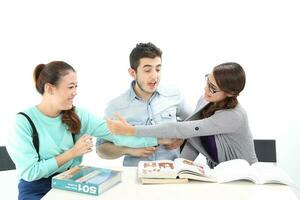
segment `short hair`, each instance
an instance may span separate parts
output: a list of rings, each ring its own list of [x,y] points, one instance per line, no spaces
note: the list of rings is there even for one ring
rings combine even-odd
[[[160,59],[162,55],[162,51],[160,49],[150,42],[146,43],[138,43],[135,48],[131,51],[129,58],[130,58],[130,67],[136,71],[140,63],[140,59],[143,58],[151,58],[160,57]]]

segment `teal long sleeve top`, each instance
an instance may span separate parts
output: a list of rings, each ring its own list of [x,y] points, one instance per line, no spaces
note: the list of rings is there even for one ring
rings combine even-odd
[[[17,115],[16,118],[13,131],[9,138],[7,149],[17,168],[19,177],[27,181],[33,181],[42,178],[46,178],[57,172],[63,172],[69,168],[80,164],[82,160],[82,156],[79,156],[58,167],[55,157],[72,148],[74,145],[72,136],[66,125],[61,120],[62,115],[52,118],[45,115],[38,110],[36,106],[34,106],[24,111],[32,120],[37,130],[39,137],[39,150],[40,160],[38,160],[38,154],[34,147],[32,137],[32,129],[27,119],[22,115]],[[118,136],[110,134],[105,121],[103,119],[96,117],[88,112],[76,107],[75,110],[81,121],[81,126],[80,133],[74,137],[76,142],[83,134],[85,134],[111,141],[115,144],[121,146],[126,146],[134,148],[153,146],[157,145],[157,139],[154,137],[140,137]]]

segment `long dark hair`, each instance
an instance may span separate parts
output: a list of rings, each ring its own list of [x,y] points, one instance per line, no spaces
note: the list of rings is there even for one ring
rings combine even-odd
[[[237,106],[238,102],[237,97],[244,88],[245,86],[246,80],[246,76],[244,71],[242,67],[237,63],[231,62],[227,62],[229,63],[224,63],[217,66],[213,68],[213,75],[219,88],[223,91],[233,96],[227,97],[225,99],[220,102],[215,103],[211,103],[204,109],[202,113],[204,117],[205,118],[209,117],[215,113],[216,111],[224,109],[231,109]]]
[[[70,71],[75,72],[74,68],[68,64],[62,61],[54,61],[47,64],[39,64],[35,69],[33,75],[35,83],[35,86],[38,92],[42,95],[44,94],[44,87],[46,83],[49,83],[53,85],[58,85],[59,82],[61,78],[69,73]],[[68,128],[68,130],[72,132],[74,134],[78,134],[80,130],[81,127],[81,123],[79,118],[75,111],[75,107],[74,106],[69,110],[62,111],[62,122],[66,124]]]

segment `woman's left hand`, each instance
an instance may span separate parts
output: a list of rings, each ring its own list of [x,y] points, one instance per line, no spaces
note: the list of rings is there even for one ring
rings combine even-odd
[[[126,120],[118,113],[113,114],[115,115],[117,119],[113,119],[109,118],[106,120],[108,128],[112,134],[122,135],[129,136],[135,135],[135,131],[134,126],[133,126],[126,121]]]

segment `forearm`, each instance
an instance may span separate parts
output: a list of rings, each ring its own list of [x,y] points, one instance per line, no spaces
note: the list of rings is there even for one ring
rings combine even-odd
[[[104,159],[116,159],[126,154],[126,147],[118,146],[115,145],[109,142],[107,142],[102,144],[97,147],[97,153],[99,156],[100,157]]]
[[[58,167],[62,166],[62,165],[75,158],[76,156],[76,154],[75,154],[73,149],[70,149],[64,152],[65,153],[59,154],[59,155],[55,157],[57,164]]]
[[[120,146],[124,146],[134,148],[138,148],[155,146],[158,144],[157,139],[156,137],[142,137],[126,136],[122,136],[109,134],[109,135],[104,136],[103,139],[113,142],[116,145]]]

